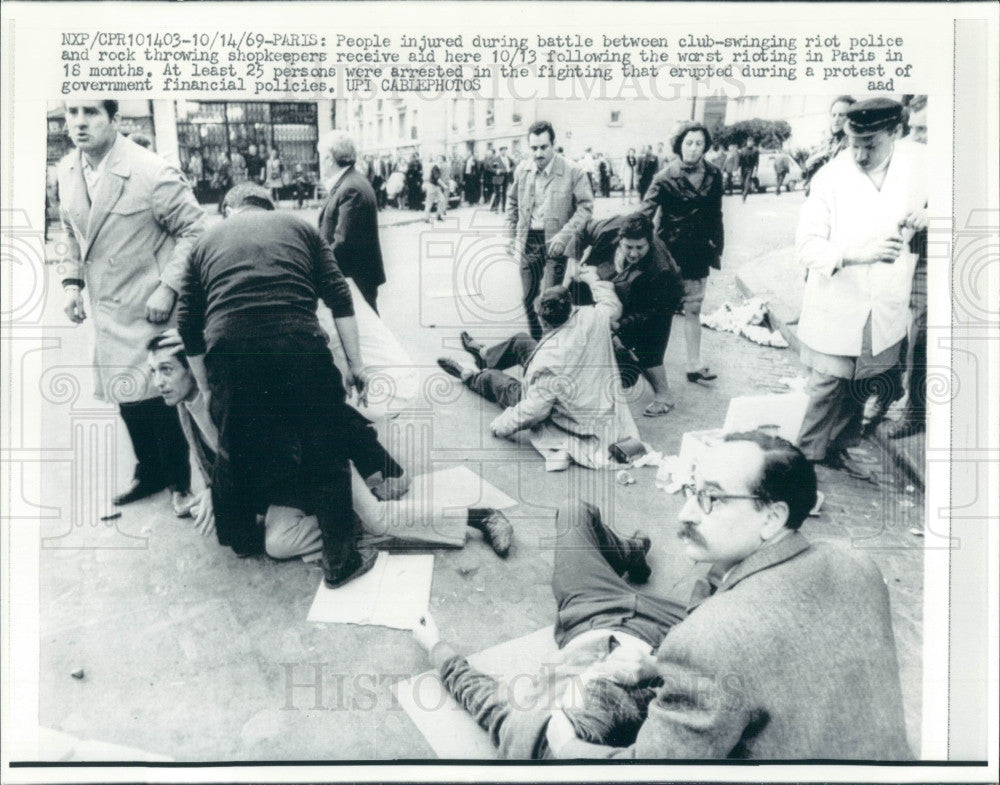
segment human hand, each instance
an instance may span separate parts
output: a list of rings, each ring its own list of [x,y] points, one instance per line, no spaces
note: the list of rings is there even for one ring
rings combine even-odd
[[[893,263],[903,251],[903,239],[898,235],[888,235],[881,238],[876,238],[846,250],[844,256],[845,263],[859,265],[881,263]]]
[[[907,228],[917,231],[923,230],[927,228],[927,214],[926,209],[923,208],[909,212],[900,225]]]
[[[64,307],[64,311],[71,322],[78,324],[82,323],[87,317],[85,309],[84,299],[81,291],[78,286],[66,286],[65,291],[66,297]]]
[[[558,258],[563,256],[565,252],[565,243],[559,240],[554,239],[547,245],[547,255],[551,258]]]
[[[353,389],[357,396],[357,405],[362,406],[367,406],[368,400],[368,375],[366,369],[362,367],[350,366],[348,370],[348,374],[347,385],[349,390]]]
[[[145,314],[147,321],[156,324],[165,322],[169,317],[176,299],[176,293],[169,287],[161,283],[148,299],[146,303]]]
[[[211,536],[216,531],[211,490],[210,488],[206,488],[197,495],[191,506],[191,512],[194,519],[195,530],[204,536]]]
[[[657,659],[652,655],[632,646],[618,646],[604,659],[589,666],[583,674],[583,678],[587,680],[602,678],[624,685],[632,685],[652,678],[658,675]]]
[[[440,632],[436,622],[430,612],[427,612],[421,616],[411,629],[415,640],[416,640],[428,654],[441,639]]]

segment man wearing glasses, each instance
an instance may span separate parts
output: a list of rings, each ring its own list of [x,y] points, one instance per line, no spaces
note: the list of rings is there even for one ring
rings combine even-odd
[[[602,674],[625,685],[658,676],[663,681],[632,746],[616,748],[580,741],[562,710],[553,711],[545,733],[554,758],[594,757],[902,760],[913,757],[906,738],[899,674],[887,590],[878,568],[866,557],[831,543],[811,543],[798,531],[816,500],[816,481],[813,467],[796,447],[776,436],[755,432],[727,435],[722,443],[707,449],[685,494],[678,534],[690,559],[711,567],[702,591],[691,594],[679,622],[664,598],[641,591],[621,576],[636,576],[632,544],[601,523],[598,509],[580,503],[560,511],[559,528],[577,557],[558,559],[554,584],[574,580],[573,608],[586,608],[596,621],[616,616],[618,625],[652,623],[669,630],[654,654],[632,647],[615,649],[602,664]],[[560,623],[568,609],[560,600]]]

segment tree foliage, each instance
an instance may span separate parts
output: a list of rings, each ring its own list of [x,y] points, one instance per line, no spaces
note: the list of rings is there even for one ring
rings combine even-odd
[[[755,118],[748,120],[740,121],[720,129],[717,136],[717,140],[724,148],[733,143],[742,146],[748,137],[754,138],[759,147],[766,149],[780,148],[785,141],[791,136],[792,130],[788,122],[781,120],[770,120]]]

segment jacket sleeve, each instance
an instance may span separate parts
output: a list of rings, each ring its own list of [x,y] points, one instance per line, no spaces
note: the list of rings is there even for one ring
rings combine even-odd
[[[737,687],[699,667],[682,654],[668,652],[660,654],[659,671],[664,683],[649,707],[647,719],[640,729],[634,744],[626,748],[617,748],[591,744],[575,739],[568,742],[557,753],[559,758],[603,758],[618,757],[644,759],[723,759],[728,757],[753,719],[749,705]]]
[[[308,242],[313,262],[313,282],[318,296],[329,308],[334,319],[355,316],[350,288],[331,248],[310,225],[303,224],[303,228],[308,232]]]
[[[153,215],[158,224],[176,240],[171,257],[160,273],[160,281],[175,292],[179,292],[183,284],[190,257],[195,244],[207,227],[207,220],[204,212],[198,203],[189,184],[178,169],[168,165],[161,173],[153,188],[151,202]]]
[[[351,187],[343,189],[336,212],[337,217],[335,226],[330,215],[334,210],[327,210],[326,224],[323,228],[323,238],[329,244],[335,259],[349,269],[353,260],[352,251],[345,238],[362,236],[363,231],[358,224],[363,206],[363,194],[356,188]]]
[[[845,247],[830,240],[833,210],[832,205],[833,193],[830,184],[830,168],[824,168],[814,177],[810,190],[810,194],[802,208],[796,238],[799,262],[807,269],[831,277],[842,267]]]
[[[723,252],[725,239],[722,208],[723,192],[723,182],[720,174],[715,180],[709,192],[709,208],[711,212],[709,236],[717,254],[717,259],[721,259]],[[719,267],[718,263],[712,266]]]
[[[656,225],[656,218],[657,212],[665,195],[663,188],[663,180],[655,175],[647,190],[639,210]]]
[[[64,229],[67,250],[62,262],[66,270],[61,282],[64,286],[73,284],[77,285],[82,289],[85,284],[84,267],[81,257],[81,251],[71,219],[64,209],[60,205],[60,222]]]
[[[523,396],[520,402],[514,406],[508,408],[492,421],[491,429],[497,436],[508,437],[521,430],[535,426],[547,418],[558,398],[557,392],[560,385],[559,377],[548,368],[535,373],[534,378],[525,381],[523,388]]]
[[[206,350],[204,335],[205,315],[208,300],[200,276],[202,249],[201,245],[196,245],[188,262],[178,295],[176,310],[178,331],[184,344],[187,355],[198,356],[204,354]]]
[[[515,169],[513,182],[508,190],[507,197],[507,203],[506,224],[510,240],[515,240],[517,227],[519,206],[518,205],[518,195],[520,183],[523,178],[524,169],[520,167]]]
[[[567,257],[579,260],[585,251],[594,244],[594,227],[595,221],[589,219],[573,234],[566,246],[566,253]]]
[[[596,273],[596,269],[592,267],[586,267],[581,271],[580,280],[589,286],[594,302],[593,309],[609,322],[618,320],[622,314],[622,305],[615,292],[613,282],[600,280]]]
[[[573,197],[574,213],[567,222],[554,237],[552,241],[560,241],[565,245],[569,243],[576,232],[580,230],[593,216],[593,195],[589,180],[585,172],[575,166],[572,170],[573,184]]]
[[[459,655],[446,643],[440,641],[431,652],[431,660],[438,669],[443,683],[449,694],[471,715],[478,725],[489,733],[492,742],[495,747],[500,746],[504,723],[511,711],[510,705],[502,699],[500,685],[494,678],[477,670],[469,664],[466,658]]]

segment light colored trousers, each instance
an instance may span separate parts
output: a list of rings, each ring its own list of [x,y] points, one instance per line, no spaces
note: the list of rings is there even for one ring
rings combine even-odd
[[[412,491],[398,500],[381,502],[373,495],[352,464],[351,470],[353,505],[369,544],[373,545],[391,541],[427,544],[439,547],[463,547],[467,535],[466,519],[462,517],[445,517],[442,510],[417,500]],[[271,505],[265,517],[265,550],[271,558],[282,559],[318,557],[323,543],[316,516],[306,514],[299,508]]]

